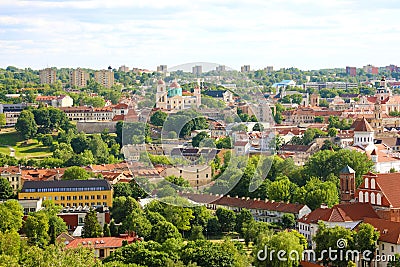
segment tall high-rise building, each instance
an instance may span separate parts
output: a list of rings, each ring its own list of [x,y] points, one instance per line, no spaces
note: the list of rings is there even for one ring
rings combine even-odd
[[[95,71],[95,81],[107,88],[111,88],[114,84],[114,74],[112,70],[111,66],[106,70]]]
[[[167,65],[160,65],[158,66],[157,67],[157,72],[164,73],[168,72],[167,71]]]
[[[245,66],[241,66],[241,72],[250,72],[250,65],[243,65]]]
[[[195,65],[197,66],[193,66],[192,69],[192,74],[197,75],[201,75],[202,73],[202,66],[200,65]]]
[[[218,72],[222,72],[226,71],[226,66],[224,65],[220,65],[216,67],[216,71]]]
[[[355,75],[356,77],[357,73],[356,67],[351,67],[347,66],[346,69],[346,74],[354,77]]]
[[[70,86],[73,87],[81,88],[86,86],[89,78],[89,74],[85,71],[79,68],[78,68],[71,71],[69,76]]]
[[[56,69],[50,68],[46,68],[39,71],[40,83],[43,84],[51,84],[55,83],[57,79],[56,76]]]
[[[118,71],[121,72],[129,72],[129,67],[128,67],[124,65],[123,65],[119,67]]]
[[[273,66],[268,66],[265,68],[263,69],[268,73],[274,72],[273,71]]]
[[[379,68],[371,65],[369,64],[363,67],[363,68],[366,73],[371,74],[378,74],[379,72]]]

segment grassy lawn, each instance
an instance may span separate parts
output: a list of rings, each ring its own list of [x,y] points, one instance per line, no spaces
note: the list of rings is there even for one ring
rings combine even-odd
[[[15,149],[15,154],[16,158],[37,158],[50,156],[52,154],[49,149],[49,148],[44,146],[35,139],[32,139],[25,141],[23,139],[14,129],[3,129],[0,133],[0,153],[10,155],[10,151],[9,146]]]

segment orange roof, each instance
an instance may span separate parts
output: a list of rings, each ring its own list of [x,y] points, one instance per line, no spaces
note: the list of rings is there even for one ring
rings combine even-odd
[[[381,233],[380,234],[379,240],[385,242],[387,242],[393,244],[400,244],[400,222],[395,222],[381,219],[377,218],[365,218],[364,223],[367,223],[372,225],[377,230]]]
[[[358,119],[352,123],[351,129],[354,129],[354,131],[361,132],[374,132],[374,130],[370,124],[369,124],[365,118],[364,116],[362,119]]]
[[[370,203],[362,203],[356,202],[354,203],[350,203],[340,204],[336,205],[331,208],[319,208],[315,210],[309,214],[300,219],[299,222],[308,223],[316,223],[319,221],[332,222],[345,222],[358,221],[362,220],[366,217],[379,218]]]
[[[49,101],[57,99],[57,97],[55,96],[37,96],[36,99],[36,101]]]
[[[117,248],[122,247],[122,244],[124,240],[128,241],[128,243],[131,243],[140,239],[133,237],[128,237],[124,238],[118,237],[100,237],[98,238],[77,238],[73,240],[68,244],[67,243],[66,248],[76,248],[80,246],[84,247],[97,248]]]
[[[283,212],[290,213],[299,213],[301,209],[307,205],[301,204],[297,204],[271,201],[267,200],[260,200],[256,199],[244,198],[225,196],[220,196],[204,194],[197,194],[187,193],[182,195],[198,203],[207,203],[224,206],[242,208],[262,210],[266,210]]]

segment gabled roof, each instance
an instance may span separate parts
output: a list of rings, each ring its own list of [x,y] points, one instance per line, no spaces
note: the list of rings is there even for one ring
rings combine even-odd
[[[319,208],[315,210],[309,214],[300,219],[299,222],[306,223],[318,223],[318,221],[331,222],[345,222],[362,221],[365,217],[375,218],[379,218],[370,203],[357,203],[350,203],[340,204],[336,205],[331,208]]]
[[[394,208],[400,208],[400,173],[386,173],[382,174],[378,174],[374,175],[376,180],[376,183],[381,190],[383,194]],[[369,175],[370,178],[373,175]]]
[[[395,222],[381,219],[377,218],[365,218],[363,223],[367,223],[370,224],[377,229],[380,233],[379,241],[387,242],[393,244],[400,244],[400,222]]]
[[[210,204],[224,206],[235,208],[242,208],[258,210],[263,210],[276,211],[286,213],[292,213],[296,214],[300,212],[304,208],[308,206],[301,204],[289,203],[264,200],[245,198],[234,197],[226,196],[220,196],[203,194],[183,193],[181,194],[186,197],[195,202],[205,204]]]
[[[363,117],[362,119],[358,119],[352,123],[351,129],[354,129],[355,132],[374,132],[374,130],[371,125],[367,122],[367,120]]]
[[[351,167],[347,165],[347,166],[343,168],[340,172],[340,173],[347,174],[352,174],[356,172],[351,168]]]

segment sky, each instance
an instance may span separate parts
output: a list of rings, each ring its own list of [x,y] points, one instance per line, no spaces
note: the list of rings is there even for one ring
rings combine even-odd
[[[211,62],[225,65],[239,70],[241,65],[250,64],[252,69],[259,69],[267,66],[282,67],[297,67],[304,70],[337,67],[355,66],[360,67],[369,64],[384,66],[391,64],[400,64],[400,55],[397,51],[400,41],[400,25],[398,18],[400,11],[400,0],[249,0],[243,1],[227,0],[76,0],[0,0],[0,67],[13,66],[38,69],[46,67],[81,67],[97,69],[106,68],[110,65],[115,68],[123,65],[154,70],[157,65],[165,64],[169,67],[191,62]]]

